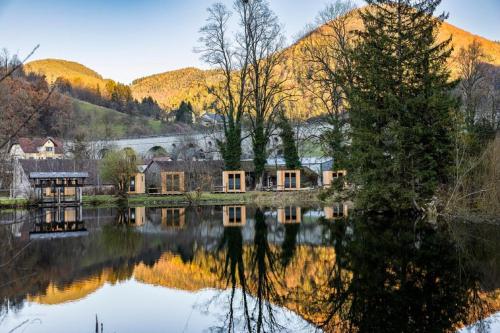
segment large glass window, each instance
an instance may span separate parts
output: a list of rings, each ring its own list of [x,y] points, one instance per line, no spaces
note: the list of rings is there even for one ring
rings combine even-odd
[[[233,191],[237,191],[241,190],[241,174],[237,173],[239,174],[228,174],[228,190]]]
[[[166,191],[169,192],[180,192],[181,190],[181,179],[180,174],[176,173],[171,173],[173,174],[166,174]]]
[[[135,192],[136,183],[135,182],[135,177],[131,177],[130,180],[130,184],[129,191],[131,192]]]
[[[284,183],[285,189],[292,189],[297,188],[297,176],[296,172],[285,172],[285,185]]]

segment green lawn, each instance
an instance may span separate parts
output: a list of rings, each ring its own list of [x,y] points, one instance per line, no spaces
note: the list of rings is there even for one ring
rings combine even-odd
[[[108,135],[115,138],[124,137],[130,135],[134,126],[144,126],[143,130],[152,135],[160,134],[162,130],[162,125],[161,121],[143,117],[136,117],[116,111],[112,109],[96,105],[73,98],[73,102],[75,113],[76,122],[82,131],[94,137],[102,138]]]

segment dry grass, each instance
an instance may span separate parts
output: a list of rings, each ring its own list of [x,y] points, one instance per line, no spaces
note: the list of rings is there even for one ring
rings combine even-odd
[[[490,143],[480,157],[472,158],[458,175],[455,183],[452,189],[446,195],[446,201],[445,212],[449,215],[477,219],[485,219],[500,222],[500,135],[497,135],[496,139]]]

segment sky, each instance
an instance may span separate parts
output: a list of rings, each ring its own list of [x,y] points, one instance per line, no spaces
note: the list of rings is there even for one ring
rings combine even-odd
[[[89,67],[104,76],[128,84],[134,79],[149,75],[190,66],[205,67],[199,59],[199,55],[194,52],[199,36],[198,30],[204,23],[206,16],[206,8],[214,1],[210,0],[0,0],[0,48],[5,48],[23,58],[35,45],[40,44],[39,48],[30,60],[53,58],[76,61]],[[443,0],[440,10],[449,12],[450,16],[448,22],[468,31],[493,40],[500,40],[500,0]],[[313,22],[316,15],[330,0],[270,0],[271,5],[284,27],[288,41],[292,40],[307,24]],[[232,0],[219,0],[231,6]],[[363,0],[355,0],[358,4],[363,5]]]

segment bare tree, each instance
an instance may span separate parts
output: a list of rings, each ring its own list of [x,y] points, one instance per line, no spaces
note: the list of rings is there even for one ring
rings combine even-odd
[[[245,48],[247,35],[246,30],[248,15],[247,6],[237,6],[240,23],[244,32],[233,37],[229,36],[228,26],[232,13],[222,3],[215,3],[208,10],[207,24],[200,29],[201,36],[199,40],[202,45],[197,51],[202,54],[202,60],[219,71],[222,79],[215,84],[209,87],[209,91],[215,98],[217,112],[222,116],[224,133],[224,139],[217,140],[227,170],[240,170],[242,132],[241,123],[247,100],[247,95],[246,97],[249,55]]]
[[[303,39],[302,48],[303,60],[306,65],[299,81],[304,86],[307,97],[311,99],[314,106],[323,110],[326,115],[326,127],[319,138],[325,152],[334,159],[337,166],[343,168],[347,162],[348,118],[346,111],[347,102],[346,102],[353,76],[351,50],[355,39],[350,29],[355,16],[355,4],[350,0],[338,0],[328,6],[319,14],[315,24]]]
[[[479,104],[480,104],[481,94],[486,77],[486,66],[485,64],[486,56],[480,43],[478,40],[474,40],[467,48],[461,48],[456,58],[459,74],[461,79],[459,87],[462,96],[466,126],[469,130],[473,128],[477,119]]]
[[[281,104],[290,98],[290,89],[286,86],[287,78],[285,67],[286,53],[284,49],[285,39],[278,18],[270,8],[267,0],[249,0],[247,1],[237,1],[236,6],[239,12],[244,12],[246,20],[242,22],[245,27],[245,35],[242,39],[245,43],[245,48],[249,58],[249,81],[248,85],[249,95],[248,115],[251,123],[251,133],[254,157],[255,170],[258,188],[262,187],[262,178],[268,154],[267,145],[270,137],[274,129],[275,119]]]

